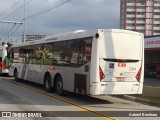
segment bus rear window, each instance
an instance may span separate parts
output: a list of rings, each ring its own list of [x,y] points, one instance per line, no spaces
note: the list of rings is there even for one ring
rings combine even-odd
[[[111,33],[105,32],[105,36],[104,41],[103,39],[100,45],[100,48],[101,58],[108,58],[119,59],[136,60],[140,60],[142,55],[142,45],[141,36],[137,35],[134,35],[122,33]]]
[[[103,58],[105,61],[112,62],[127,62],[125,63],[130,62],[138,62],[140,60],[136,60],[124,59],[115,59]]]

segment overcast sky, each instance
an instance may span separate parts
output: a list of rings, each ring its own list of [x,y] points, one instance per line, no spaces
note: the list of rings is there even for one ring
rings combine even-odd
[[[51,35],[66,32],[82,29],[87,29],[108,28],[119,28],[120,18],[120,0],[25,0],[26,4],[26,34],[40,34]],[[0,7],[0,20],[14,21],[18,21],[19,22],[23,20],[24,16],[24,0],[1,0]],[[17,25],[12,24],[0,23],[0,39],[4,39],[8,37],[7,36],[9,29],[10,29],[11,38],[19,37],[19,40],[23,32],[23,26]],[[41,14],[40,13],[39,15],[40,11],[44,11]],[[15,33],[13,32],[16,31]]]

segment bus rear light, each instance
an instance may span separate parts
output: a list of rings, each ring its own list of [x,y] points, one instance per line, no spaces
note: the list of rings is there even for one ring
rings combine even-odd
[[[105,77],[105,76],[100,66],[99,65],[99,69],[100,81],[102,81]]]
[[[140,82],[141,72],[141,68],[140,68],[136,76],[137,81]]]
[[[1,65],[2,63],[2,69],[5,70],[6,69],[6,65],[4,61],[2,61]]]

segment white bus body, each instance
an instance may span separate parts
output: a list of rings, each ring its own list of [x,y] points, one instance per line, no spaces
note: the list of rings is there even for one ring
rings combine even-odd
[[[14,52],[14,62],[10,69],[9,75],[15,76],[15,79],[19,78],[41,84],[45,84],[44,85],[48,92],[53,88],[55,88],[57,93],[62,96],[63,90],[82,94],[95,95],[118,94],[141,94],[143,87],[144,61],[144,38],[143,34],[131,31],[115,29],[99,29],[97,30],[83,31],[70,33],[54,36],[47,37],[41,40],[22,44],[13,46]]]

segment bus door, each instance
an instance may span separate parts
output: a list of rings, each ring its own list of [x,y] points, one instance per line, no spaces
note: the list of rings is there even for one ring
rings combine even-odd
[[[84,94],[88,94],[89,92],[89,90],[90,86],[89,88],[90,80],[89,82],[90,78],[89,79],[90,75],[90,66],[91,56],[92,42],[92,38],[85,38],[80,40],[79,39],[78,50],[78,51],[73,53],[73,57],[75,62],[76,62],[76,65],[74,70],[75,74],[74,77],[75,75],[74,82],[74,91],[80,93]]]

